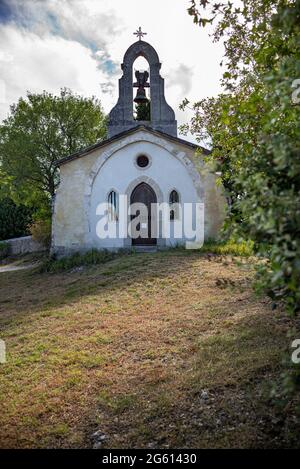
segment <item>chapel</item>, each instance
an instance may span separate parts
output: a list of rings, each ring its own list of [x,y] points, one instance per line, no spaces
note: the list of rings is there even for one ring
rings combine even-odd
[[[204,159],[210,152],[194,143],[178,137],[175,113],[166,101],[164,80],[160,74],[161,64],[156,50],[142,39],[144,34],[139,28],[137,35],[139,39],[126,50],[121,67],[123,74],[119,81],[119,98],[108,117],[108,135],[106,139],[86,148],[59,161],[60,181],[53,203],[52,244],[52,253],[59,256],[88,250],[93,248],[115,250],[122,249],[153,250],[184,245],[191,247],[197,240],[199,246],[204,239],[217,238],[225,216],[225,200],[222,187],[216,183],[217,177],[209,169]],[[144,70],[135,70],[134,63],[139,56],[147,60],[148,68]],[[139,209],[141,203],[146,210]]]

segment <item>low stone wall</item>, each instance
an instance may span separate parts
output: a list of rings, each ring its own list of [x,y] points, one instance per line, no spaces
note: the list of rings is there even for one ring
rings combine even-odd
[[[32,239],[32,236],[27,236],[23,237],[10,239],[3,241],[9,244],[9,255],[15,255],[28,253],[47,250],[44,246],[37,242]]]

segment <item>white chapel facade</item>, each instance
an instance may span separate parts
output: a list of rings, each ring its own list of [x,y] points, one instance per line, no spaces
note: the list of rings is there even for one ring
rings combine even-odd
[[[184,206],[189,204],[201,206],[203,211],[202,226],[196,228],[202,231],[205,239],[217,237],[223,222],[225,213],[225,200],[222,189],[216,182],[216,176],[209,171],[203,159],[208,151],[192,143],[177,137],[177,124],[174,111],[166,102],[164,90],[164,80],[160,75],[161,64],[154,47],[140,39],[129,47],[125,54],[122,66],[123,74],[119,81],[119,100],[109,115],[108,138],[59,161],[60,175],[60,183],[56,193],[53,208],[52,239],[52,252],[60,256],[93,248],[114,250],[141,246],[162,248],[180,245],[192,241],[184,230]],[[141,211],[131,210],[136,204],[142,204],[149,209],[147,215],[134,225],[138,233],[133,235],[128,226]],[[138,104],[147,104],[150,110],[146,120],[135,120],[133,109],[134,102]],[[133,64],[140,55],[149,62],[149,71],[136,71],[133,81]],[[169,226],[167,232],[163,229],[167,221]],[[136,89],[136,98],[132,98]]]

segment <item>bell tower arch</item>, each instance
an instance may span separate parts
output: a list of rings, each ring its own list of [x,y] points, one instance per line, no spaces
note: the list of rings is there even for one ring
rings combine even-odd
[[[129,47],[126,52],[121,67],[124,75],[119,79],[119,96],[118,101],[109,114],[108,133],[108,137],[111,137],[136,126],[143,123],[149,125],[155,130],[159,130],[176,137],[177,135],[177,123],[173,109],[166,102],[164,91],[164,80],[160,74],[161,64],[156,50],[148,43],[140,39]],[[133,117],[133,82],[132,75],[133,64],[139,56],[143,56],[149,63],[150,75],[151,116],[151,122],[136,121]]]

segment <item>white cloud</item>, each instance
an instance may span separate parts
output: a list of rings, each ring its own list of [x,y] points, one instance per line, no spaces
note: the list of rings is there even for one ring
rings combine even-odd
[[[107,113],[117,100],[118,80],[122,73],[120,67],[124,54],[129,45],[136,40],[132,33],[141,25],[143,30],[148,33],[145,39],[155,47],[162,63],[161,73],[165,80],[167,102],[174,108],[179,123],[185,122],[190,116],[189,111],[183,112],[178,109],[179,103],[186,97],[192,101],[207,96],[215,95],[220,91],[219,80],[222,72],[219,66],[223,52],[222,44],[213,44],[208,34],[208,29],[201,29],[193,23],[186,10],[189,4],[189,0],[151,0],[144,8],[144,3],[139,0],[28,0],[24,3],[19,0],[10,0],[9,5],[13,14],[8,22],[0,24],[0,39],[2,51],[0,55],[0,79],[5,87],[5,102],[0,103],[0,118],[4,118],[8,111],[9,105],[26,95],[26,90],[39,92],[45,90],[57,93],[61,87],[66,86],[77,92],[87,96],[96,95],[102,102]]]
[[[170,71],[167,77],[168,87],[177,86],[180,88],[178,92],[185,96],[191,91],[193,84],[193,76],[194,72],[193,67],[190,67],[184,64],[179,64],[177,67]]]
[[[6,102],[0,104],[1,118],[5,117],[8,111],[8,106],[17,101],[20,96],[25,96],[27,91],[40,92],[44,90],[58,94],[61,87],[68,87],[78,93],[89,96],[94,95],[100,98],[100,83],[107,81],[107,75],[97,68],[97,63],[93,58],[90,50],[79,43],[56,36],[50,36],[41,38],[34,33],[17,29],[11,26],[4,26],[0,31],[0,42],[5,44],[9,59],[0,57],[1,79],[5,86],[5,94]],[[103,95],[101,101],[105,107],[110,106],[111,102]]]

